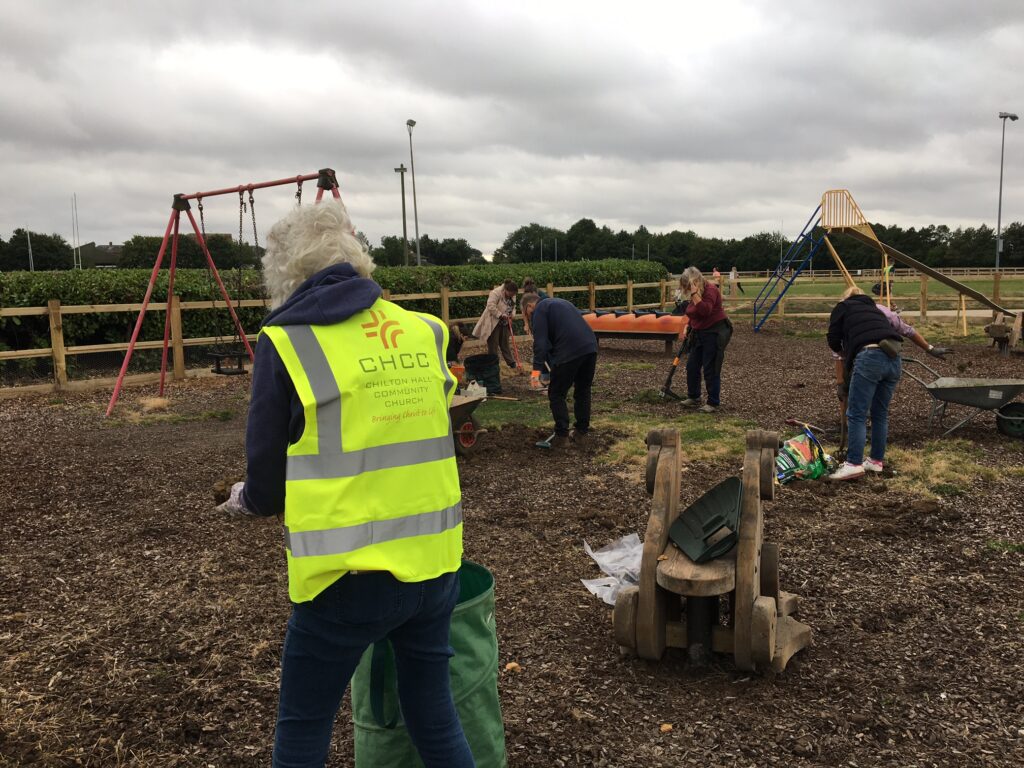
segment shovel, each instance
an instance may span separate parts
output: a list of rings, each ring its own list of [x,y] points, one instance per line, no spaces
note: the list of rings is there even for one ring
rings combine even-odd
[[[552,442],[556,435],[554,432],[549,437],[543,440],[535,442],[535,447],[546,449],[552,449]]]

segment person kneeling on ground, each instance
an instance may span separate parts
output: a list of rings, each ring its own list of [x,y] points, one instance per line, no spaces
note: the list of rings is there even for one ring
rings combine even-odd
[[[272,766],[324,766],[328,755],[334,722],[343,695],[366,648],[388,637],[395,653],[400,706],[411,738],[425,766],[466,768],[475,764],[450,693],[450,619],[458,598],[463,535],[461,493],[448,413],[455,384],[443,361],[449,331],[439,319],[383,300],[380,286],[368,277],[375,267],[339,200],[295,209],[271,229],[262,263],[271,305],[257,344],[246,438],[247,480],[220,509],[225,513],[268,517],[283,514],[291,611],[283,646],[278,718]],[[382,390],[417,392],[417,406],[377,397]],[[411,372],[394,365],[396,338],[402,354],[424,363]]]
[[[686,365],[687,377],[687,398],[680,403],[683,407],[696,408],[705,413],[714,413],[720,406],[721,372],[724,361],[724,353],[733,333],[733,327],[724,310],[720,291],[716,285],[707,281],[696,267],[688,267],[683,273],[680,280],[681,286],[685,286],[683,299],[688,300],[684,312],[689,321],[690,350]],[[702,370],[707,391],[707,402],[701,407],[701,374]]]
[[[847,459],[829,479],[846,480],[862,477],[866,471],[882,473],[887,439],[889,406],[896,386],[901,376],[901,354],[902,338],[907,337],[929,354],[942,359],[950,350],[932,346],[914,329],[889,308],[877,304],[858,287],[849,287],[831,313],[827,342],[836,358],[837,387],[840,400],[845,400],[848,429]],[[867,417],[870,412],[872,423],[870,456],[864,460]]]
[[[473,331],[473,336],[478,339],[486,339],[489,354],[496,355],[500,353],[506,364],[517,374],[523,373],[516,361],[510,345],[515,343],[511,333],[511,319],[514,313],[515,301],[518,291],[518,285],[512,279],[508,279],[493,289],[489,294],[485,308]]]
[[[585,442],[590,428],[592,383],[595,375],[597,355],[597,338],[574,305],[567,301],[555,298],[542,299],[536,294],[527,294],[523,300],[523,309],[526,319],[533,331],[533,375],[538,378],[541,371],[549,370],[551,375],[548,393],[550,407],[555,424],[555,435],[551,442],[551,447],[565,447],[571,440],[580,446]],[[574,390],[574,430],[570,438],[567,396],[570,389]]]

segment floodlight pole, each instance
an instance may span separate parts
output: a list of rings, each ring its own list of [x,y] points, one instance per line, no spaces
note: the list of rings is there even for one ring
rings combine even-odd
[[[417,266],[421,266],[422,264],[418,226],[418,212],[417,203],[413,149],[412,138],[413,129],[417,122],[412,119],[408,119],[406,123],[409,135],[410,153],[410,166],[412,181],[414,208],[414,222],[416,242],[416,250]]]
[[[1002,121],[1002,135],[1001,150],[999,191],[997,215],[996,250],[996,255],[995,268],[998,272],[1000,265],[1000,255],[1002,250],[1001,233],[1001,210],[1003,179],[1003,168],[1005,148],[1005,134],[1006,120],[1017,121],[1018,115],[1014,113],[1000,112],[999,117]]]
[[[401,185],[402,219],[403,231],[403,265],[409,267],[409,248],[407,234],[407,226],[406,203],[404,181],[404,175],[406,171],[405,165],[401,163],[399,167],[394,169],[396,173],[400,173]]]

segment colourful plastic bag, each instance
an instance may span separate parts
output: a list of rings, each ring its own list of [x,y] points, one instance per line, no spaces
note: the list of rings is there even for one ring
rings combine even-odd
[[[811,480],[819,478],[827,473],[829,457],[825,453],[821,445],[808,429],[804,433],[788,440],[784,443],[777,456],[775,465],[777,477],[780,484],[784,484],[794,479]]]

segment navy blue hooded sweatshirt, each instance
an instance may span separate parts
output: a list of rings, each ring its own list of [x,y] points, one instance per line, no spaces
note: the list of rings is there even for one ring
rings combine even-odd
[[[533,369],[545,371],[545,363],[553,368],[589,354],[596,353],[598,348],[596,336],[575,306],[566,300],[554,298],[542,298],[535,306],[530,321],[534,342]]]
[[[304,415],[300,400],[285,366],[269,338],[261,335],[256,350],[246,436],[247,476],[242,500],[249,511],[260,516],[272,516],[284,513],[287,447],[300,438],[304,427]],[[287,301],[264,320],[263,326],[308,325],[326,325],[338,323],[371,306],[382,294],[381,287],[371,279],[359,277],[350,264],[337,264],[320,271],[301,284]]]

